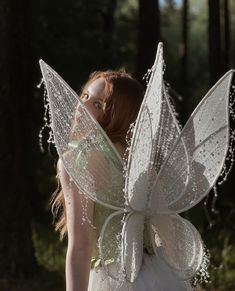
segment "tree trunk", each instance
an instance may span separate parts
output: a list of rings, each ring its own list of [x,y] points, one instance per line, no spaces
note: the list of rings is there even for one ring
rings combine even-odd
[[[188,55],[188,0],[184,0],[183,2],[182,11],[182,40],[180,48],[181,67],[181,78],[182,84],[186,84],[187,82],[187,71],[188,67],[187,63]]]
[[[146,72],[153,64],[155,56],[157,45],[160,39],[160,17],[159,4],[158,0],[139,0],[139,52],[137,68],[137,79],[141,80]]]
[[[107,69],[110,65],[110,60],[112,59],[113,49],[112,45],[113,41],[114,23],[115,25],[114,18],[115,12],[117,4],[116,0],[107,0],[105,4],[106,5],[103,5],[102,17],[103,21],[103,49],[102,60],[103,66],[107,67]]]
[[[1,198],[0,209],[0,278],[13,278],[30,276],[38,266],[35,259],[30,226],[30,184],[32,180],[30,176],[31,167],[30,162],[30,139],[32,119],[32,74],[31,67],[32,63],[31,58],[31,0],[22,1],[18,0],[0,0],[0,40],[1,44],[0,49],[0,74],[1,78],[0,87],[0,182],[0,194]]]
[[[224,72],[225,72],[229,69],[230,63],[230,26],[229,11],[229,7],[228,0],[224,0],[224,36]]]
[[[208,30],[209,38],[208,36],[209,44],[209,60],[210,82],[212,86],[221,76],[223,72],[222,67],[221,41],[220,24],[220,1],[218,0],[208,0],[209,8],[209,21]]]
[[[183,2],[182,9],[182,38],[180,47],[180,51],[181,69],[180,80],[182,91],[183,96],[185,97],[183,103],[180,107],[180,111],[181,121],[184,125],[186,117],[185,115],[187,111],[188,91],[188,4],[189,6],[188,0],[184,0]]]

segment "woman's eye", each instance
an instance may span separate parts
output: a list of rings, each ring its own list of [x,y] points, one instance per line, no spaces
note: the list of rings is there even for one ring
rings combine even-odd
[[[103,109],[102,108],[102,104],[100,102],[96,101],[94,103],[95,108],[99,110]]]

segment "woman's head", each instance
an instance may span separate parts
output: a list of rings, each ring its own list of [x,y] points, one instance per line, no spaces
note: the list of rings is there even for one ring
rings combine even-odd
[[[112,142],[120,142],[125,146],[125,138],[130,124],[134,122],[137,116],[139,108],[143,98],[144,92],[142,85],[128,74],[123,71],[105,71],[103,72],[94,72],[84,86],[80,95],[80,97],[90,112],[97,120],[110,138]]]

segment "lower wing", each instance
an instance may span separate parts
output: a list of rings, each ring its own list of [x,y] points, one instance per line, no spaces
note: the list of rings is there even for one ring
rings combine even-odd
[[[150,218],[149,225],[149,229],[154,250],[157,255],[160,255],[176,274],[183,279],[188,279],[192,277],[199,269],[202,262],[203,256],[203,247],[200,235],[194,226],[188,221],[180,216],[176,214],[161,214]]]

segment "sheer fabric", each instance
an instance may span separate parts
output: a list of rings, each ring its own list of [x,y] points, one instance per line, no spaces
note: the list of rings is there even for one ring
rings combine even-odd
[[[160,257],[152,256],[144,254],[143,258],[143,262],[140,269],[137,279],[134,283],[121,283],[109,277],[105,271],[104,268],[100,267],[92,269],[90,273],[89,284],[88,291],[153,291],[188,291],[193,290],[190,285],[189,282],[185,282],[179,279],[173,272],[164,262]],[[111,268],[115,269],[115,263]]]

